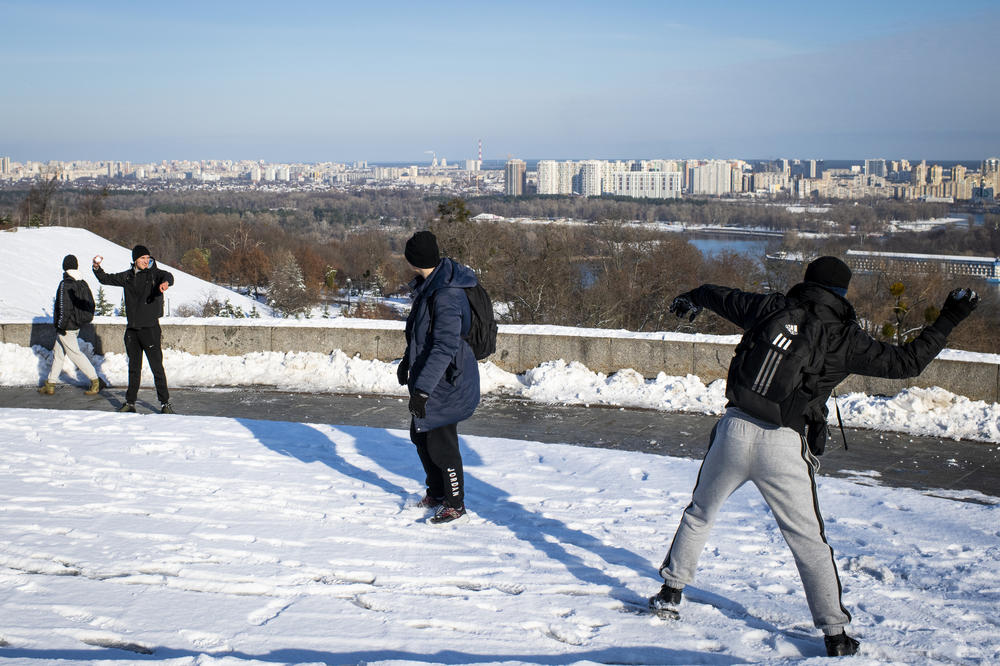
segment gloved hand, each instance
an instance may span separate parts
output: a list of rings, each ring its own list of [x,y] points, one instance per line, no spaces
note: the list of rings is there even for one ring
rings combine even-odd
[[[703,308],[695,304],[687,293],[678,296],[674,299],[668,311],[674,313],[679,319],[687,315],[689,317],[689,321],[693,322],[697,315],[701,312]]]
[[[968,317],[978,304],[980,300],[979,295],[973,290],[966,288],[962,288],[953,290],[946,299],[941,311],[941,317],[945,318],[956,326],[967,317]]]
[[[408,356],[404,356],[400,361],[396,369],[396,374],[399,385],[406,386],[408,378],[409,362]]]
[[[408,405],[409,411],[412,415],[418,418],[426,418],[426,404],[429,398],[427,394],[419,391],[415,391],[411,393]]]

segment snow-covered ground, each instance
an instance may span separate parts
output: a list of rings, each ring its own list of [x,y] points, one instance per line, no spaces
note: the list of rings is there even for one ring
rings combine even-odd
[[[825,663],[790,553],[762,500],[751,486],[735,492],[719,518],[678,623],[656,619],[640,610],[660,585],[656,572],[697,475],[698,462],[648,454],[463,436],[469,520],[438,528],[414,504],[422,492],[422,470],[405,431],[202,417],[0,409],[0,662],[36,665],[62,663],[266,664],[281,663],[621,663],[642,664]],[[996,502],[965,503],[907,489],[881,487],[863,473],[853,480],[819,478],[819,493],[862,653],[850,663],[991,664],[1000,661],[1000,545]]]
[[[469,520],[438,528],[414,505],[422,492],[422,471],[406,431],[206,417],[0,409],[0,663],[160,662],[165,664],[428,663],[822,663],[823,643],[811,623],[794,564],[769,511],[751,486],[730,498],[706,550],[680,622],[661,621],[641,610],[660,584],[656,571],[697,476],[697,461],[648,454],[463,436]],[[1000,659],[1000,552],[996,497],[960,502],[913,490],[877,486],[877,477],[860,471],[854,479],[819,478],[819,495],[863,654],[851,663],[997,663]],[[164,359],[172,386],[270,385],[282,388],[402,395],[392,364],[332,354],[260,352],[239,357],[191,355],[167,349]],[[483,362],[483,390],[542,401],[632,406],[720,413],[725,402],[723,381],[706,385],[695,376],[645,379],[630,369],[607,376],[555,359],[517,377]],[[851,393],[839,402],[847,424],[1000,443],[1000,405],[971,401],[938,389],[911,389],[890,400]],[[19,270],[27,280],[0,290],[0,321],[38,316],[37,298],[51,300],[65,248],[57,247],[53,275],[41,274],[42,258]],[[35,385],[49,370],[51,351],[0,343],[0,385]],[[99,373],[119,386],[126,382],[125,355],[92,356]],[[30,307],[11,306],[36,279],[42,286]],[[0,233],[0,264],[22,262]],[[84,382],[69,365],[64,380]]]

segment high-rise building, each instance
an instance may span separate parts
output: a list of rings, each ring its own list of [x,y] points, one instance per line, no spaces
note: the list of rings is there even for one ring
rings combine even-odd
[[[926,162],[922,160],[921,163],[912,168],[912,183],[915,185],[924,185],[927,180],[927,167]]]
[[[691,169],[690,191],[695,194],[720,195],[730,193],[732,179],[731,174],[732,168],[729,162],[718,160],[712,160],[705,164],[696,166]]]
[[[579,173],[579,166],[574,161],[565,161],[559,163],[559,193],[568,195],[573,193],[574,189],[574,180]]]
[[[930,181],[932,185],[940,185],[943,181],[944,170],[942,166],[936,164],[931,166],[929,171],[930,177]]]
[[[864,172],[868,176],[873,176],[886,177],[887,174],[886,163],[885,159],[865,159]]]
[[[584,196],[600,196],[603,192],[603,170],[604,163],[597,160],[584,161],[580,165],[580,194]]]
[[[553,160],[542,160],[538,162],[537,171],[537,177],[538,181],[537,188],[537,193],[541,195],[545,194],[549,195],[560,194],[559,189],[559,164]]]
[[[1,158],[0,159],[0,175],[5,175],[9,174],[11,170],[10,163],[10,158],[6,156]]]
[[[640,171],[619,171],[611,174],[610,178],[604,183],[604,192],[611,194],[639,198],[679,198],[681,194],[681,172]]]
[[[808,178],[813,179],[817,178],[817,172],[818,174],[817,165],[817,160],[811,159],[809,162]]]
[[[526,184],[526,165],[524,161],[519,159],[509,159],[505,166],[505,194],[511,196],[523,196]]]

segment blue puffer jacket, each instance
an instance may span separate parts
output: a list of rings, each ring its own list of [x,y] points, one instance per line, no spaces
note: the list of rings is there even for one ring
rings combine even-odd
[[[406,327],[407,350],[406,357],[409,361],[408,385],[411,391],[415,389],[429,395],[425,418],[414,418],[417,432],[424,432],[469,418],[480,401],[480,383],[478,365],[470,346],[461,336],[467,335],[471,325],[471,309],[463,289],[477,285],[477,279],[472,270],[447,258],[442,258],[432,274],[425,280],[418,278],[410,283],[413,301]]]

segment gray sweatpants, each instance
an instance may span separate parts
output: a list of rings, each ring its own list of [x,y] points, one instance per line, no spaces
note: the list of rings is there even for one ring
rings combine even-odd
[[[85,376],[92,381],[98,378],[97,372],[90,361],[80,349],[78,339],[79,330],[68,330],[58,335],[53,349],[54,354],[53,361],[47,380],[55,384],[63,367],[65,358],[68,357]]]
[[[814,473],[818,463],[809,451],[803,437],[790,428],[779,427],[756,419],[736,408],[729,408],[715,428],[709,449],[702,464],[689,506],[685,510],[671,546],[659,571],[668,585],[680,589],[694,580],[696,565],[718,512],[728,497],[747,481],[753,482],[769,506],[794,557],[815,625],[827,634],[838,634],[852,618],[841,602],[841,586],[831,548],[827,543],[817,498]]]

